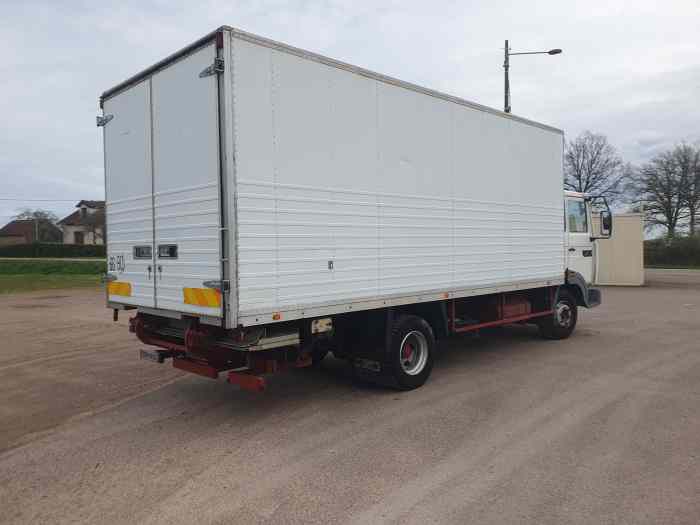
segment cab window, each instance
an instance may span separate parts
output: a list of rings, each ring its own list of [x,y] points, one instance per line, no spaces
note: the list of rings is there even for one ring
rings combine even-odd
[[[567,203],[567,227],[569,232],[574,233],[584,233],[588,231],[587,222],[586,204],[583,200],[569,199]]]

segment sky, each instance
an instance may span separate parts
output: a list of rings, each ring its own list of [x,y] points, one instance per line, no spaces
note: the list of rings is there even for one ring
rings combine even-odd
[[[561,128],[569,139],[586,130],[605,134],[627,162],[638,164],[681,141],[700,141],[700,47],[697,30],[700,25],[699,0],[571,1],[403,1],[377,2],[357,0],[321,1],[121,1],[117,2],[0,0],[0,225],[10,220],[20,207],[45,208],[65,217],[80,199],[104,199],[101,132],[95,125],[100,93],[221,25],[229,25],[350,63],[499,109],[503,103],[503,46],[507,37],[513,52],[563,48],[562,55],[515,56],[511,60],[512,113]]]

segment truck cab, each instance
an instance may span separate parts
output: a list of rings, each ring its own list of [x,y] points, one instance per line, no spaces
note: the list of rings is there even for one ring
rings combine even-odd
[[[593,232],[592,205],[593,197],[583,193],[569,191],[565,191],[565,224],[566,240],[565,244],[567,271],[579,274],[587,284],[595,283],[596,271],[595,240],[609,238],[612,233],[612,216],[606,201],[603,201],[606,209],[600,212],[600,232]]]

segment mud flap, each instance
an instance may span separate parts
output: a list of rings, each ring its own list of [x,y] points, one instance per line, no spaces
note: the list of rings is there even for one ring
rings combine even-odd
[[[592,308],[598,306],[602,303],[602,295],[600,290],[595,288],[588,288],[588,308]]]

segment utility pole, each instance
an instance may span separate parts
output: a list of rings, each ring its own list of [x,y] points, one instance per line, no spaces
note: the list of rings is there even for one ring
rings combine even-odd
[[[505,74],[504,83],[504,112],[509,113],[511,112],[510,101],[509,71],[509,42],[506,38],[505,42],[504,55],[504,63],[503,65]]]

